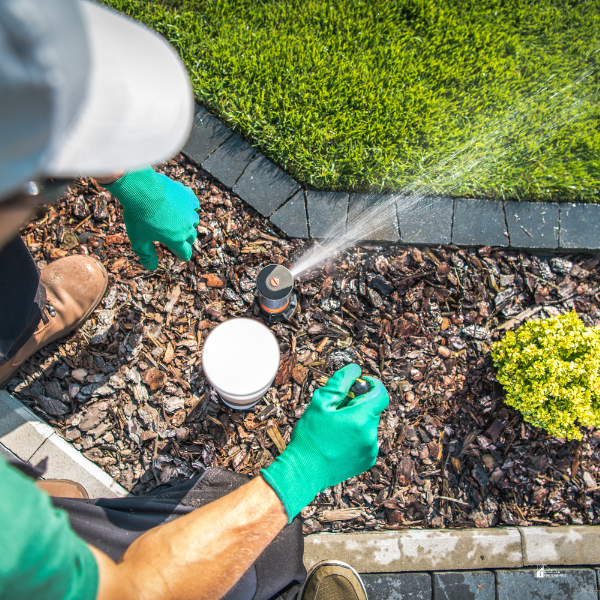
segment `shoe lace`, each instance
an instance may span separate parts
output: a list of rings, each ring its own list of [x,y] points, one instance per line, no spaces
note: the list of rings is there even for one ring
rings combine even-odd
[[[56,314],[55,310],[50,300],[46,300],[46,302],[42,311],[42,320],[45,325],[49,322],[50,318],[55,318]]]

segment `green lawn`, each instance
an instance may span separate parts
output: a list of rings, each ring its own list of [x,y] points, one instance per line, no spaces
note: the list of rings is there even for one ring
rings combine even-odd
[[[600,200],[600,0],[504,0],[163,0],[106,0],[109,4],[157,29],[176,47],[188,67],[197,100],[240,133],[300,182],[318,189],[349,190],[410,189],[448,194],[542,200]]]

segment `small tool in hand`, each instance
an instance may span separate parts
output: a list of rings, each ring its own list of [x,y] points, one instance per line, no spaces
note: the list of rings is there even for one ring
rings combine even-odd
[[[370,391],[371,387],[368,381],[358,378],[353,385],[352,385],[346,398],[346,403],[356,397],[366,393]]]

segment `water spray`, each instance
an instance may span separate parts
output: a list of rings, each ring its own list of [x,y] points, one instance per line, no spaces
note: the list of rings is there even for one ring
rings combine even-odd
[[[258,275],[256,287],[257,302],[260,314],[268,323],[276,323],[285,321],[292,317],[296,310],[298,304],[298,300],[297,296],[293,290],[294,283],[294,279],[290,271],[282,265],[270,264],[263,268]]]

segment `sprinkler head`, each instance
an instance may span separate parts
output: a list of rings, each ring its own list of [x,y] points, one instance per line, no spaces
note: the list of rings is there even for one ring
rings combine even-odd
[[[297,297],[293,290],[294,281],[293,277],[288,269],[282,265],[270,264],[263,268],[258,275],[257,280],[256,292],[259,311],[262,317],[269,323],[281,322],[291,318],[297,307]]]

